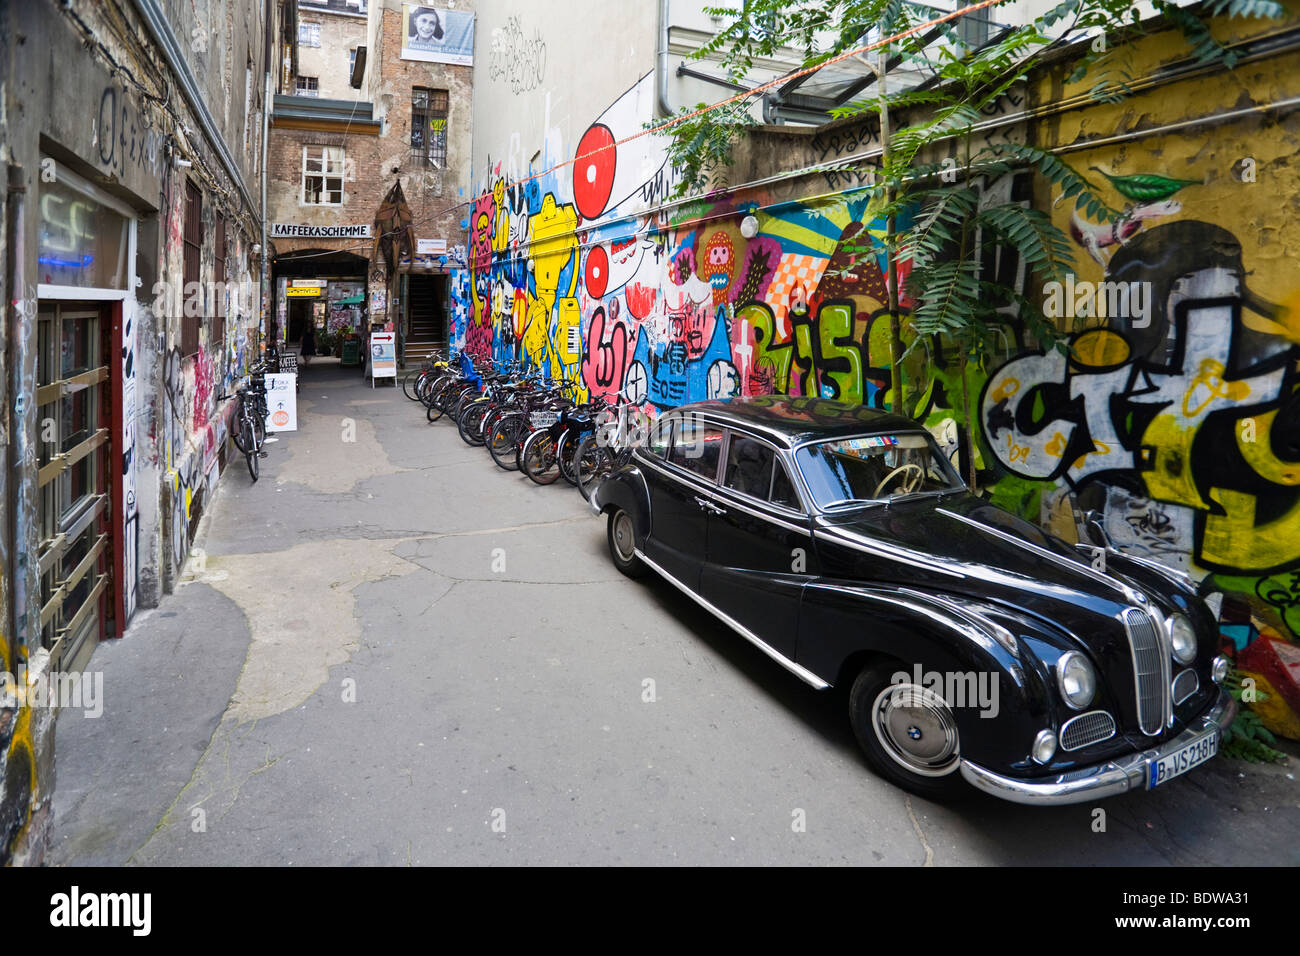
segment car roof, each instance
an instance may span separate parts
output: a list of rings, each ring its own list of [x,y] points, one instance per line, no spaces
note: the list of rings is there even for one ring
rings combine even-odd
[[[879,432],[924,432],[924,427],[909,418],[855,404],[822,398],[781,395],[765,395],[706,401],[679,406],[670,411],[674,414],[700,413],[723,423],[746,427],[766,433],[791,447],[807,442]]]

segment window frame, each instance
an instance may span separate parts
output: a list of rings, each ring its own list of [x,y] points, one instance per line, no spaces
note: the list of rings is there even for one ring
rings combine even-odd
[[[319,77],[299,74],[295,76],[295,96],[303,96],[313,98],[319,98]],[[304,86],[302,81],[310,81],[311,86]]]
[[[186,195],[183,218],[182,240],[183,280],[181,302],[181,355],[186,357],[196,354],[200,348],[202,320],[207,304],[203,289],[201,269],[203,233],[202,228],[202,190],[190,179],[186,177],[185,184]],[[196,310],[191,304],[194,287],[193,283],[197,283],[202,307]]]
[[[346,195],[344,171],[346,167],[346,151],[344,147],[319,144],[303,144],[299,205],[313,207],[342,207]],[[327,196],[333,191],[325,187],[328,181],[335,178],[339,181],[338,202],[321,201],[313,202],[308,199],[308,177],[320,178],[321,182],[319,193],[322,197]],[[308,172],[309,150],[319,151],[319,156],[313,157],[321,163],[319,172]],[[337,175],[330,175],[330,150],[337,151]]]
[[[411,117],[409,141],[411,154],[417,157],[420,165],[426,168],[445,169],[448,164],[448,130],[450,114],[450,95],[447,89],[413,86],[411,90]],[[432,132],[429,123],[440,120],[443,125],[440,131]],[[417,128],[422,129],[423,143],[416,145]],[[424,106],[417,106],[417,100],[420,94],[424,94]],[[434,105],[435,95],[441,101],[441,113]],[[435,135],[440,146],[436,151],[433,147]]]
[[[784,511],[788,514],[806,518],[809,513],[804,497],[799,485],[791,476],[791,470],[785,460],[782,449],[766,437],[730,425],[725,427],[727,432],[724,454],[718,479],[719,488],[746,500]],[[769,477],[767,498],[760,498],[725,484],[726,466],[735,438],[742,438],[757,442],[771,451],[773,455],[773,467]],[[794,493],[797,506],[773,501],[771,497],[775,483],[777,468],[781,469]]]

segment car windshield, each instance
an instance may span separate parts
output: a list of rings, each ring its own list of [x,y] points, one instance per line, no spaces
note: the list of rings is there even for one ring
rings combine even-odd
[[[940,453],[928,435],[903,433],[862,436],[817,443],[798,449],[794,457],[819,510],[825,510],[897,500],[902,497],[960,491],[965,487],[951,465]]]

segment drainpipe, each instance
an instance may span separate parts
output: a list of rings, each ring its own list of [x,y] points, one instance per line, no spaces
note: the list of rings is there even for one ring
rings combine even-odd
[[[269,298],[268,277],[269,250],[267,221],[268,199],[269,117],[273,103],[272,84],[272,60],[273,54],[278,68],[280,50],[273,49],[274,41],[273,20],[280,8],[268,0],[266,6],[264,44],[264,92],[261,143],[261,251],[259,285],[259,332],[263,338],[261,344],[265,350],[268,331],[273,331],[271,327],[274,304]],[[266,313],[261,312],[266,305]]]
[[[659,0],[657,33],[658,37],[657,62],[657,106],[662,118],[672,117],[674,111],[668,101],[668,89],[669,71],[668,67],[670,18],[669,14],[670,0]]]
[[[7,198],[7,273],[5,278],[10,300],[8,315],[12,362],[9,385],[13,406],[10,421],[6,483],[8,487],[7,504],[11,509],[7,547],[9,559],[6,569],[10,571],[13,648],[26,646],[29,652],[39,645],[39,634],[30,624],[28,612],[30,578],[34,577],[36,551],[32,537],[31,517],[35,506],[33,488],[35,475],[26,475],[29,459],[32,466],[36,464],[36,453],[29,440],[28,418],[34,410],[27,405],[35,402],[35,375],[31,365],[31,325],[35,317],[25,312],[31,305],[25,293],[25,180],[21,166],[12,163],[8,167]]]

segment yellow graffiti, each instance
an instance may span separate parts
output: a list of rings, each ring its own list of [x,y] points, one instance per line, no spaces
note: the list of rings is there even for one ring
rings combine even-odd
[[[1094,329],[1080,334],[1075,340],[1072,347],[1072,357],[1079,366],[1091,368],[1101,368],[1121,365],[1130,358],[1131,349],[1127,341],[1119,334],[1108,329]]]
[[[1009,433],[1007,436],[1007,460],[1008,464],[1013,464],[1019,461],[1028,461],[1031,450],[1030,446],[1024,446],[1016,444]]]
[[[553,195],[547,194],[540,212],[530,218],[531,238],[536,293],[549,314],[554,307],[556,295],[571,296],[577,285],[577,238],[574,232],[577,222],[577,214],[574,205],[557,206]],[[564,290],[559,289],[560,275],[572,261],[574,267],[570,271],[569,284]]]
[[[1064,455],[1067,445],[1067,438],[1057,430],[1043,450],[1053,457],[1059,459]]]
[[[1093,449],[1080,455],[1073,463],[1072,468],[1078,470],[1084,467],[1087,456],[1094,454],[1098,454],[1105,456],[1111,452],[1110,446],[1106,443],[1094,440],[1093,445]]]
[[[1249,434],[1239,425],[1236,432],[1237,445],[1242,455],[1257,475],[1274,484],[1286,486],[1300,485],[1300,463],[1282,461],[1273,454],[1269,438],[1273,424],[1278,413],[1277,409],[1254,416],[1254,427]]]
[[[1150,470],[1142,472],[1150,497],[1162,501],[1184,505],[1199,510],[1207,510],[1209,506],[1196,489],[1191,464],[1191,450],[1197,431],[1195,427],[1185,426],[1177,416],[1164,411],[1154,418],[1143,433],[1142,445],[1154,449]]]
[[[1237,568],[1243,572],[1268,570],[1294,562],[1297,556],[1296,528],[1300,523],[1300,500],[1296,501],[1287,511],[1262,524],[1257,522],[1255,494],[1215,488],[1209,494],[1222,508],[1225,514],[1207,514],[1200,554],[1207,563]]]
[[[1243,401],[1250,393],[1250,387],[1244,382],[1226,382],[1223,378],[1225,368],[1222,362],[1207,358],[1200,363],[1197,375],[1192,378],[1184,395],[1182,406],[1184,415],[1190,418],[1198,416],[1216,397],[1232,401]],[[1192,407],[1193,397],[1203,386],[1208,394],[1198,394],[1199,403]]]
[[[997,402],[1008,399],[1017,394],[1020,388],[1021,384],[1019,380],[1013,377],[1006,377],[994,390],[991,397],[993,401]]]
[[[505,199],[505,184],[503,179],[498,179],[494,187],[493,193],[495,208],[495,222],[496,230],[491,239],[491,245],[494,252],[503,252],[508,248],[509,230],[509,212]]]

